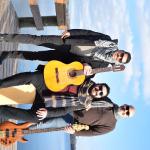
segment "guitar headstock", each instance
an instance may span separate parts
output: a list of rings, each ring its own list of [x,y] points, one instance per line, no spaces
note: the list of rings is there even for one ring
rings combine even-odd
[[[125,67],[124,65],[113,65],[112,68],[113,72],[122,71],[126,68]]]
[[[80,124],[73,124],[72,127],[75,131],[88,130],[89,130],[89,126],[88,125]]]

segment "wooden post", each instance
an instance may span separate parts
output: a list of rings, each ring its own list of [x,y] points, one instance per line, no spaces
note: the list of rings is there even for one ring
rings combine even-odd
[[[57,19],[58,27],[61,29],[66,29],[66,0],[55,0],[55,6]]]
[[[44,29],[42,19],[41,17],[39,8],[37,0],[29,0],[29,3],[30,7],[34,20],[37,30],[43,30]]]
[[[36,25],[37,30],[42,30],[43,28],[43,26],[58,26],[60,30],[61,29],[67,29],[68,25],[68,21],[67,14],[68,16],[66,9],[67,6],[66,6],[68,2],[68,0],[55,0],[55,6],[56,12],[56,16],[45,16],[41,17],[39,8],[37,0],[29,0],[29,3],[33,17],[34,18],[30,17],[27,17],[19,18],[19,27],[35,27]]]
[[[19,18],[19,26],[20,28],[25,27],[35,27],[34,19],[31,17],[21,17],[23,18]],[[56,16],[47,16],[45,17],[41,17],[43,24],[43,26],[57,26],[57,21]]]

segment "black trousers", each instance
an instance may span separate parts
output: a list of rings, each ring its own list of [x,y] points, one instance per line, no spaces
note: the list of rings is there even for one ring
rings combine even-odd
[[[73,61],[81,61],[82,59],[82,57],[80,57],[74,54],[70,53],[70,50],[71,46],[65,45],[59,46],[55,46],[51,44],[43,44],[40,46],[43,46],[55,49],[55,50],[32,51],[3,51],[1,54],[0,58],[0,62],[3,63],[3,61],[7,58],[14,58],[29,60],[37,60],[44,61],[57,60],[61,61],[65,63],[69,63]]]
[[[50,38],[54,37],[50,35],[46,36],[27,35],[25,34],[0,34],[0,41],[14,42],[27,43],[27,44],[30,43],[35,44],[40,46],[44,46],[56,50],[50,50],[35,52],[36,51],[33,52],[29,50],[27,51],[19,51],[17,52],[13,51],[9,52],[7,51],[3,51],[0,57],[0,64],[2,63],[4,59],[8,57],[13,58],[19,58],[29,60],[39,60],[44,61],[57,60],[61,61],[65,63],[70,63],[74,61],[78,61],[82,63],[86,63],[92,66],[92,68],[105,67],[109,66],[108,65],[107,61],[106,63],[102,62],[102,63],[98,60],[93,60],[93,58],[86,56],[79,56],[75,54],[70,53],[71,46],[76,45],[74,40],[78,40],[80,43],[78,43],[78,45],[82,45],[82,41],[84,44],[84,39],[66,39],[65,41],[70,41],[66,44],[67,43],[63,44],[60,40],[61,40],[60,36],[53,36],[56,38],[52,39],[55,41],[53,43],[49,43],[50,40],[43,40],[46,38]],[[99,36],[99,39],[107,40],[107,36],[106,36],[102,34],[100,38]],[[87,41],[89,40],[86,40],[85,45],[89,45]],[[92,43],[93,45],[93,40]]]
[[[44,80],[43,73],[39,71],[35,71],[37,72],[25,72],[14,75],[0,80],[0,88],[3,88],[13,86],[21,85],[26,84],[30,84],[30,83],[34,85],[40,95],[42,92],[42,90],[46,89],[46,84],[45,86]]]
[[[3,88],[13,86],[21,85],[26,84],[30,84],[30,83],[34,85],[36,89],[36,94],[34,102],[32,107],[30,110],[26,110],[17,108],[15,108],[8,106],[0,106],[0,118],[5,119],[13,119],[26,121],[37,122],[39,121],[37,117],[35,111],[36,113],[37,109],[45,107],[44,101],[42,97],[42,91],[47,89],[44,82],[43,75],[41,72],[37,71],[38,72],[30,72],[20,73],[4,79],[0,80],[0,88]]]
[[[39,45],[45,43],[49,43],[57,45],[64,45],[62,44],[71,45],[85,45],[83,46],[90,45],[88,46],[93,45],[94,45],[94,42],[91,40],[85,38],[87,37],[85,37],[81,39],[78,37],[73,37],[62,40],[61,37],[62,36],[52,35],[44,35],[40,36],[27,34],[0,34],[0,41],[11,42],[24,43],[28,44],[32,44]],[[107,36],[105,37],[102,33],[102,37],[100,38],[104,39],[106,38],[107,40]]]
[[[44,103],[41,103],[41,96],[37,95],[36,95],[35,99],[34,104],[33,104],[31,109],[25,109],[17,108],[5,105],[0,106],[0,119],[5,120],[11,119],[23,121],[32,122],[39,122],[39,118],[36,115],[36,110],[37,112],[38,108],[43,108],[45,107]]]

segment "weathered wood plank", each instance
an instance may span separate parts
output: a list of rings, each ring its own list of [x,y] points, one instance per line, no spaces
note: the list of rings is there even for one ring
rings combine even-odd
[[[58,26],[59,29],[64,29],[62,30],[69,28],[69,24],[68,15],[67,6],[69,1],[67,0],[55,0],[55,6],[56,12],[56,16],[45,16],[41,17],[39,8],[37,0],[28,0],[30,5],[31,11],[33,15],[33,19],[32,17],[25,17],[19,18],[19,26],[20,28],[25,27],[35,27],[35,25],[38,30],[42,30],[43,28],[43,26]]]
[[[32,13],[36,28],[38,29],[36,30],[43,30],[44,29],[43,24],[42,18],[41,17],[39,8],[37,0],[29,0],[29,2],[30,8]]]
[[[57,19],[57,23],[59,28],[62,29],[66,29],[67,28],[66,25],[66,0],[55,0],[55,6]]]
[[[18,22],[17,18],[16,13],[12,5],[10,0],[0,0],[0,32],[3,33],[17,33],[19,28],[18,27]],[[14,60],[6,59],[2,65],[0,65],[0,78],[8,77],[9,76],[15,73],[16,73],[17,62],[18,61]],[[3,42],[1,43],[0,44],[0,51],[6,50],[10,51],[18,48],[18,44],[16,43],[7,43]],[[17,150],[17,143],[15,143],[10,146],[6,147],[0,144],[0,150]],[[0,122],[2,121],[4,120],[0,120]]]
[[[25,27],[35,27],[34,19],[31,17],[21,17],[23,18],[19,18],[19,26],[20,28]],[[43,25],[46,26],[57,26],[57,21],[56,16],[44,16],[46,17],[42,17]]]

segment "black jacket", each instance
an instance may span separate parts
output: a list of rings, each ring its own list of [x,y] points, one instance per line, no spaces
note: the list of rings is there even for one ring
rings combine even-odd
[[[70,32],[70,37],[69,37],[64,40],[65,42],[65,44],[70,43],[71,43],[71,45],[95,45],[94,42],[95,41],[101,39],[101,40],[114,41],[112,42],[118,43],[118,40],[117,39],[113,40],[111,38],[111,37],[105,34],[89,30],[81,29],[71,29],[67,31]]]

